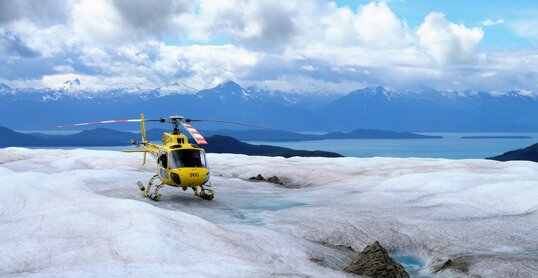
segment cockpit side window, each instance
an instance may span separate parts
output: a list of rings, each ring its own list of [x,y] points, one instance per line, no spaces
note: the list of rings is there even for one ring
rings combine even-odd
[[[168,161],[167,154],[168,153],[164,152],[158,157],[158,162],[160,166],[164,168],[168,168]]]
[[[183,150],[175,150],[170,153],[170,164],[171,168],[192,167],[200,167],[207,168],[206,163],[205,152],[200,150],[185,149]]]

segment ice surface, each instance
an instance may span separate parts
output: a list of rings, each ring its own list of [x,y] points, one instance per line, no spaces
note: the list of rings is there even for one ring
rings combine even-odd
[[[136,185],[136,180],[147,181],[156,169],[150,160],[146,166],[141,166],[141,156],[112,151],[68,150],[31,150],[20,148],[0,149],[0,185],[3,191],[0,197],[0,276],[190,276],[258,277],[275,276],[352,277],[340,270],[351,261],[353,254],[346,246],[358,251],[375,240],[400,257],[411,258],[425,264],[419,275],[430,275],[434,266],[449,258],[464,258],[469,264],[469,274],[485,277],[529,277],[538,276],[538,164],[530,162],[501,162],[482,160],[462,160],[399,158],[277,158],[222,154],[208,155],[216,198],[209,202],[172,187],[163,188],[161,201],[156,203],[142,197]],[[259,173],[266,177],[276,175],[284,182],[284,186],[246,180]]]

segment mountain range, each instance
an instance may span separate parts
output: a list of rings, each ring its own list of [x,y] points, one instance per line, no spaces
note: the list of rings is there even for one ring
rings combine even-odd
[[[0,125],[19,130],[32,130],[53,129],[56,125],[92,121],[131,118],[136,118],[139,112],[143,112],[150,118],[180,115],[200,119],[218,119],[263,125],[276,129],[300,131],[320,131],[331,132],[361,129],[377,129],[399,131],[427,131],[496,132],[538,131],[538,98],[536,93],[521,91],[497,92],[457,91],[440,91],[429,88],[420,88],[402,91],[389,90],[383,87],[370,87],[339,94],[319,92],[309,93],[298,91],[285,92],[243,87],[230,80],[210,89],[198,90],[177,84],[159,88],[150,88],[140,85],[120,85],[98,90],[87,89],[79,79],[66,81],[61,87],[54,89],[14,89],[0,83]],[[212,129],[223,128],[220,124],[197,124],[198,128]],[[134,130],[137,126],[127,126],[113,127]]]
[[[0,126],[0,147],[59,147],[108,146],[124,146],[128,145],[131,139],[140,137],[140,133],[123,132],[115,130],[103,128],[82,131],[74,134],[66,135],[54,135],[39,133],[26,134],[14,131],[8,128]],[[297,150],[288,148],[266,145],[256,145],[245,143],[231,137],[219,135],[213,135],[206,138],[208,145],[203,146],[207,153],[228,153],[263,156],[276,156],[291,157],[295,156],[310,157],[342,157],[342,155],[333,152]],[[159,130],[154,129],[148,131],[148,139],[153,140],[159,140],[162,135]]]
[[[0,147],[7,146],[43,146],[47,147],[62,146],[125,146],[132,138],[140,138],[140,132],[134,133],[105,128],[100,128],[85,130],[73,134],[63,135],[58,135],[38,132],[26,133],[17,132],[5,127],[0,126]],[[401,132],[394,132],[378,130],[368,130],[360,129],[347,133],[337,132],[322,134],[305,134],[287,131],[277,130],[261,130],[254,129],[250,130],[202,130],[201,133],[206,137],[212,137],[216,136],[227,137],[232,137],[238,140],[245,141],[304,141],[334,139],[438,139],[443,138],[440,136],[433,136]],[[153,128],[146,131],[148,141],[160,141],[164,132],[169,132],[169,130]]]
[[[218,130],[202,130],[201,133],[208,136],[215,135],[223,135],[228,136],[245,141],[276,141],[280,142],[291,141],[308,141],[334,139],[439,139],[444,138],[441,136],[425,135],[407,132],[396,132],[380,130],[364,129],[357,129],[350,132],[332,132],[321,134],[308,134],[279,130],[265,130],[261,129],[243,130],[220,129]],[[161,135],[164,130],[156,129]]]

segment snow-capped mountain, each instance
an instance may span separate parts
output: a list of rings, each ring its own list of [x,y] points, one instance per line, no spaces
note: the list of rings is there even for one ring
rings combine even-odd
[[[427,88],[422,88],[418,90],[400,92],[388,90],[382,87],[359,89],[323,107],[321,112],[334,120],[333,126],[337,129],[344,129],[351,125],[359,125],[364,128],[377,128],[393,130],[434,131],[521,131],[538,130],[538,124],[534,124],[531,119],[538,117],[538,99],[534,93],[515,91],[503,93],[463,91],[438,91]]]
[[[197,90],[186,85],[175,83],[157,88],[154,88],[144,83],[126,84],[114,84],[104,89],[94,89],[86,86],[83,80],[76,78],[67,81],[54,88],[42,88],[38,89],[30,88],[18,88],[14,89],[4,84],[0,84],[0,94],[11,95],[13,100],[20,100],[45,101],[47,102],[68,99],[97,99],[124,98],[137,98],[144,99],[155,98],[173,95],[194,94]]]
[[[80,81],[77,77],[76,79],[70,80],[65,81],[61,88],[62,90],[74,92],[72,91],[78,91],[86,89],[88,89],[83,86],[82,86]]]
[[[193,94],[197,92],[197,90],[196,89],[184,84],[180,84],[176,82],[166,86],[160,87],[156,90],[158,91],[160,96],[165,96],[177,94]]]
[[[136,117],[141,112],[157,117],[179,114],[195,118],[210,118],[243,121],[283,129],[311,131],[346,131],[360,128],[411,131],[538,131],[538,98],[536,93],[525,91],[495,92],[461,91],[440,91],[425,87],[401,91],[392,90],[379,86],[355,90],[342,96],[325,93],[272,91],[254,87],[244,88],[232,81],[222,83],[213,88],[197,91],[192,88],[177,83],[153,89],[144,84],[118,84],[102,90],[93,90],[86,87],[83,80],[75,79],[66,82],[58,89],[15,89],[0,85],[0,124],[17,129],[23,128],[34,129],[66,123]],[[30,112],[37,117],[28,118]]]
[[[210,89],[202,90],[198,94],[200,98],[210,99],[216,97],[223,101],[236,101],[238,100],[243,101],[247,101],[253,98],[253,95],[250,94],[238,84],[232,81],[227,81],[220,84],[215,87]]]

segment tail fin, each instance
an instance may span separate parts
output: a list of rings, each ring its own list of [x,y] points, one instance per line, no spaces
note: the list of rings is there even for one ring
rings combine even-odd
[[[146,136],[145,123],[144,118],[144,114],[142,113],[140,113],[141,125],[141,131],[142,141],[143,143],[147,142]]]
[[[140,113],[141,125],[141,130],[142,142],[145,144],[147,142],[145,126],[144,115],[143,113]],[[143,157],[143,164],[141,165],[145,165],[146,161],[146,158],[147,154],[148,153],[144,152]]]

